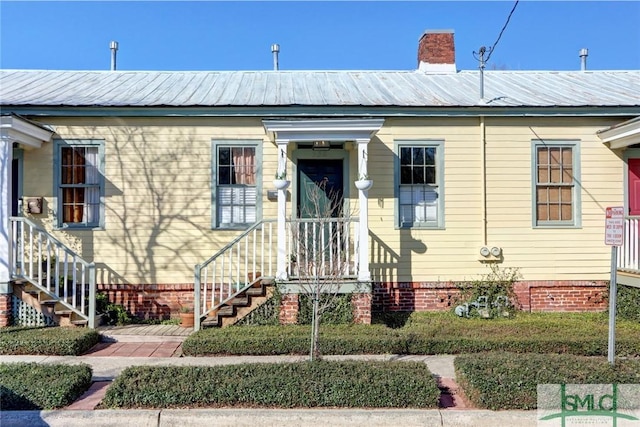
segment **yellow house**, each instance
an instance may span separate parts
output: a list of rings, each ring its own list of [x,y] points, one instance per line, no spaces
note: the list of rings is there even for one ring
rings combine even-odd
[[[370,322],[371,310],[404,311],[446,309],[456,297],[456,283],[477,279],[491,263],[520,270],[521,278],[516,287],[519,305],[526,310],[604,310],[611,263],[611,248],[605,244],[605,208],[623,206],[626,233],[618,262],[620,282],[637,285],[640,197],[640,71],[457,71],[451,31],[428,31],[420,38],[416,71],[255,71],[209,72],[0,70],[1,136],[0,153],[0,322],[7,324],[17,300],[29,301],[54,316],[70,315],[70,321],[94,325],[95,291],[103,291],[134,313],[146,317],[167,317],[186,305],[196,308],[197,325],[231,305],[230,301],[273,281],[284,289],[282,322],[295,320],[296,282],[305,278],[303,261],[310,259],[308,242],[321,242],[312,273],[317,277],[339,277],[343,292],[352,292],[356,320]]]

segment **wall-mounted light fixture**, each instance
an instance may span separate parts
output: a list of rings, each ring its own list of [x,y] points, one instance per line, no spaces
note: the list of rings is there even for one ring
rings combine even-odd
[[[314,141],[313,146],[313,150],[329,150],[331,147],[330,142],[328,141]]]
[[[33,214],[42,214],[43,199],[42,197],[38,197],[36,198],[28,198],[27,201],[27,209],[28,213]]]

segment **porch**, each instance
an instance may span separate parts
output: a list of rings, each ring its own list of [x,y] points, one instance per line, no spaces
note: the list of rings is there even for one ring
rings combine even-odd
[[[640,287],[640,218],[636,217],[626,217],[624,225],[624,238],[623,245],[618,248],[617,277],[617,282],[620,284],[637,287]]]
[[[224,318],[237,318],[256,308],[256,298],[258,304],[264,303],[273,292],[268,287],[276,283],[287,292],[297,293],[309,286],[317,285],[322,286],[329,292],[341,293],[352,292],[356,289],[370,290],[369,280],[363,281],[359,277],[370,275],[368,269],[364,271],[360,261],[362,247],[359,218],[317,218],[285,219],[285,233],[280,234],[276,231],[278,223],[275,219],[262,220],[244,232],[206,261],[196,266],[194,274],[194,311],[196,315],[195,329],[205,326],[223,326],[227,324]],[[284,270],[278,270],[284,264]]]

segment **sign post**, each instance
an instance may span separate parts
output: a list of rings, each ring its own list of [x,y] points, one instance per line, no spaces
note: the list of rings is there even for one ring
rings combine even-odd
[[[613,366],[615,359],[615,321],[617,301],[617,252],[618,246],[623,246],[624,220],[624,207],[606,207],[605,237],[605,244],[611,246],[611,271],[609,297],[609,321],[608,344],[608,362]]]

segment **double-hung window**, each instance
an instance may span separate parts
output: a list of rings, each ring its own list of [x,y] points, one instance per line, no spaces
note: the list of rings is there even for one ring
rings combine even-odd
[[[396,141],[396,194],[399,227],[423,227],[440,228],[444,226],[443,183],[443,141]]]
[[[104,191],[104,142],[95,140],[56,140],[55,151],[57,169],[56,174],[56,182],[58,218],[58,227],[104,227],[104,211],[103,207]]]
[[[259,148],[258,144],[243,144],[235,142],[214,141],[213,177],[214,187],[214,227],[245,227],[257,221],[258,215],[258,168]]]
[[[533,172],[534,226],[580,226],[580,218],[579,163],[579,145],[575,142],[542,141],[536,140],[532,142],[533,154]]]

